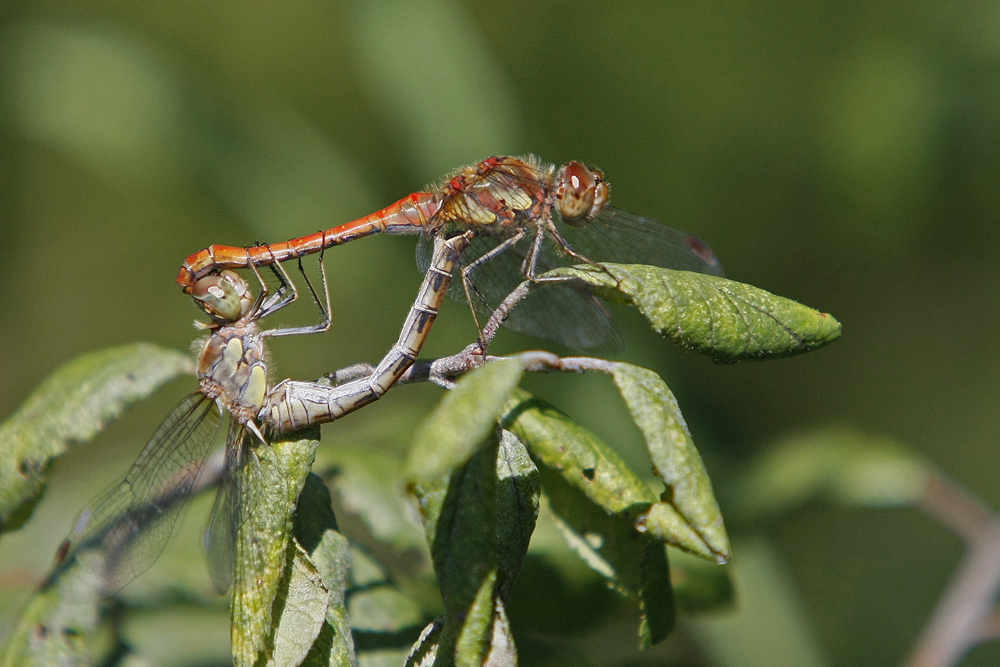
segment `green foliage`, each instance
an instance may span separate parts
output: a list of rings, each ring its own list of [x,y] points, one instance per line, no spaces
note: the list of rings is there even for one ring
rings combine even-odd
[[[68,569],[54,585],[46,585],[33,596],[22,610],[18,620],[7,636],[0,652],[0,664],[12,667],[20,665],[88,664],[112,653],[117,642],[110,623],[100,613],[100,591],[86,578],[83,568]]]
[[[326,484],[310,474],[319,441],[317,432],[273,436],[267,447],[239,430],[232,445],[239,452],[216,506],[235,510],[231,638],[235,665],[353,664],[384,660],[399,665],[409,640],[408,664],[462,665],[513,664],[517,653],[506,610],[529,552],[540,512],[547,512],[568,546],[608,587],[637,603],[639,645],[645,649],[665,639],[675,624],[675,606],[702,611],[728,604],[733,591],[722,565],[729,559],[730,545],[712,486],[673,393],[656,373],[630,364],[590,360],[591,368],[610,374],[645,442],[658,490],[629,468],[609,445],[553,407],[517,387],[532,355],[492,362],[464,375],[417,430],[403,474],[375,454],[345,455],[333,484],[346,508],[369,527],[365,545],[354,544],[339,531]],[[659,329],[689,348],[726,361],[801,353],[830,341],[841,331],[834,318],[738,283],[646,267],[611,267],[617,277],[584,268],[566,269],[609,295],[622,293]],[[31,415],[50,430],[83,414],[73,434],[92,433],[130,399],[183,369],[176,356],[134,347],[90,355],[56,373],[5,428],[19,434]],[[89,587],[83,567],[65,563],[31,602],[5,647],[9,662],[44,662],[48,655],[108,656],[120,649],[119,629],[101,620],[96,587]],[[421,591],[428,573],[401,570],[391,551],[416,547],[394,492],[401,479],[418,503],[439,602]],[[672,576],[667,544],[690,554],[676,553]],[[89,400],[67,400],[84,392]]]
[[[729,557],[729,543],[708,476],[674,396],[661,378],[649,370],[627,364],[615,364],[613,378],[644,437],[654,470],[666,487],[659,502],[639,518],[640,525],[658,539],[719,563],[725,563]]]
[[[523,441],[539,467],[543,487],[559,526],[571,547],[616,590],[639,601],[643,619],[640,629],[640,644],[645,647],[663,639],[673,625],[673,603],[664,548],[641,530],[642,517],[656,502],[656,496],[624,463],[613,451],[592,434],[552,408],[520,390],[516,396],[517,401],[509,413],[507,425]]]
[[[658,332],[679,344],[720,362],[789,357],[824,346],[839,337],[842,329],[840,323],[831,316],[749,285],[714,276],[650,266],[606,264],[607,272],[584,266],[557,269],[546,275],[571,275],[596,288],[597,293],[610,301],[634,305]]]
[[[732,490],[741,499],[739,517],[755,521],[772,521],[810,504],[856,507],[885,507],[914,505],[922,498],[932,467],[901,443],[886,437],[878,437],[847,429],[826,429],[789,437],[776,444],[750,466],[741,477],[741,483]]]
[[[0,428],[0,532],[16,530],[30,515],[44,490],[51,461],[65,453],[69,445],[88,442],[130,405],[148,396],[163,383],[194,368],[186,355],[143,343],[83,355],[56,370]]]
[[[329,595],[316,568],[304,550],[291,540],[294,510],[309,473],[318,443],[318,434],[314,433],[310,437],[299,438],[294,435],[272,439],[268,446],[244,441],[246,463],[239,472],[238,491],[234,499],[239,519],[235,537],[235,559],[232,589],[232,638],[234,663],[240,667],[256,665],[261,654],[283,660],[282,664],[296,664],[301,661],[322,629],[329,602]],[[287,656],[301,654],[296,662]],[[317,608],[315,600],[323,600]]]

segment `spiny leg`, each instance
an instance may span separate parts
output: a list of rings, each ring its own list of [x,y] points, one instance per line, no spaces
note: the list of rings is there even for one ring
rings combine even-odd
[[[486,345],[482,327],[477,314],[472,296],[473,291],[479,297],[481,302],[489,309],[488,305],[473,283],[471,274],[481,266],[512,247],[524,237],[525,231],[522,227],[515,234],[462,268],[460,274],[463,289],[467,303],[470,308],[477,331],[479,346],[485,355]]]
[[[330,329],[332,322],[332,309],[325,266],[323,259],[323,251],[321,251],[319,263],[324,295],[324,299],[320,298],[303,267],[301,258],[298,258],[298,265],[309,290],[320,310],[323,316],[323,320],[320,324],[307,326],[272,329],[262,332],[263,336],[274,336],[297,335],[326,332]]]
[[[277,262],[272,254],[272,262],[268,267],[279,282],[279,286],[272,297],[262,304],[259,311],[257,311],[256,320],[265,317],[289,305],[299,298],[295,285],[281,263]],[[259,272],[251,262],[250,267],[260,280]]]
[[[246,261],[252,272],[257,280],[260,287],[257,297],[254,301],[251,313],[259,313],[265,301],[271,290],[262,277],[256,266],[251,260],[249,248],[244,248],[246,255]]]
[[[465,295],[466,302],[470,309],[477,333],[477,339],[481,350],[485,353],[486,346],[485,346],[483,330],[472,297],[472,292],[475,292],[482,301],[482,297],[472,282],[471,278],[466,270],[467,267],[463,267],[460,274],[463,291]]]
[[[552,236],[561,251],[582,263],[592,266],[597,269],[606,274],[617,282],[618,278],[603,264],[579,253],[575,251],[565,239],[558,231],[553,221],[550,219],[546,221],[546,229]],[[561,280],[557,277],[551,281],[558,281]],[[539,282],[544,282],[549,281],[549,279],[544,279]],[[573,279],[567,277],[568,281]]]
[[[323,300],[320,299],[308,276],[303,269],[300,256],[299,261],[299,269],[304,278],[312,296],[320,310],[324,321],[317,331],[325,332],[329,330],[332,324],[332,309],[327,277],[324,260],[325,248],[321,248],[319,255],[319,268],[321,276],[321,280],[324,296]]]

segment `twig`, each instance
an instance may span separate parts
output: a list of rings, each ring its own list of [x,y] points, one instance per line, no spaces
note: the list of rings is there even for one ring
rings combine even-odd
[[[502,324],[516,305],[527,296],[536,284],[528,281],[524,281],[508,295],[504,299],[492,313],[482,332],[482,337],[483,351],[487,347],[494,337]]]
[[[930,473],[918,503],[918,507],[954,533],[971,548],[975,545],[998,519],[984,503],[961,487],[939,473]]]
[[[450,356],[427,361],[417,361],[394,384],[399,385],[421,382],[430,382],[446,388],[452,388],[454,378],[485,364],[505,359],[517,358],[521,360],[527,372],[562,372],[579,373],[587,371],[595,371],[609,374],[613,373],[616,362],[594,357],[561,357],[551,352],[539,350],[521,352],[515,355],[507,356],[482,355],[478,342],[469,345],[460,352]],[[325,378],[335,384],[369,374],[373,366],[365,364],[358,364],[326,375]]]
[[[940,600],[906,664],[907,667],[950,667],[957,664],[970,648],[983,640],[1000,634],[1000,612],[994,608],[994,601],[1000,588],[1000,518],[991,512],[976,498],[940,474],[932,474],[928,480],[924,493],[918,504],[921,508],[959,536],[966,543],[967,553]]]
[[[981,641],[1000,639],[1000,608],[994,608],[992,612],[984,621],[980,626],[979,631],[979,637]]]

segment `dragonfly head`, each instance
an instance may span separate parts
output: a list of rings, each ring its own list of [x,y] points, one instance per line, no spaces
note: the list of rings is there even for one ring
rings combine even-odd
[[[223,270],[222,272],[199,279],[191,289],[191,294],[197,305],[217,323],[225,324],[233,322],[245,316],[251,308],[252,300],[247,282],[233,271]]]
[[[564,222],[575,227],[583,227],[601,210],[608,200],[609,190],[603,174],[599,169],[591,169],[577,160],[563,164],[559,171],[557,194],[557,206]]]

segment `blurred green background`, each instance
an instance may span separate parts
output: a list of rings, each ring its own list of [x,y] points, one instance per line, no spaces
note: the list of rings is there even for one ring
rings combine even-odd
[[[832,424],[890,435],[917,450],[994,507],[999,505],[997,422],[999,356],[992,338],[1000,323],[995,303],[1000,271],[1000,2],[545,3],[244,1],[146,3],[7,0],[0,4],[0,316],[0,415],[8,415],[56,366],[85,351],[140,339],[184,350],[196,336],[189,323],[198,314],[173,282],[182,258],[210,244],[285,240],[372,212],[461,166],[494,154],[536,153],[551,163],[577,158],[606,171],[616,205],[697,233],[715,249],[729,276],[831,313],[844,324],[844,337],[830,348],[789,361],[721,367],[663,344],[633,313],[621,312],[628,347],[622,358],[656,369],[676,393],[721,496],[740,465],[783,435]],[[800,600],[802,631],[829,665],[894,664],[906,654],[962,553],[957,539],[913,511],[812,509],[779,524],[768,546],[783,569],[774,576]],[[308,379],[351,363],[378,360],[394,340],[420,278],[412,259],[414,238],[378,237],[330,251],[325,262],[335,291],[332,333],[271,344],[276,377]],[[195,388],[189,380],[176,383],[58,466],[60,503],[37,515],[30,536],[0,544],[3,580],[16,588],[39,577],[80,504],[123,470],[175,399]],[[640,438],[605,377],[547,376],[526,383],[619,447],[634,468],[645,470]],[[406,387],[324,431],[325,447],[346,441],[404,451],[413,427],[441,394],[434,387]],[[437,323],[425,356],[455,352],[475,336],[469,316],[450,303]],[[506,352],[545,344],[505,332],[491,351]],[[964,664],[997,664],[1000,650],[977,648]],[[315,320],[308,304],[287,317],[299,323]],[[623,654],[635,648],[634,630],[619,633]]]

